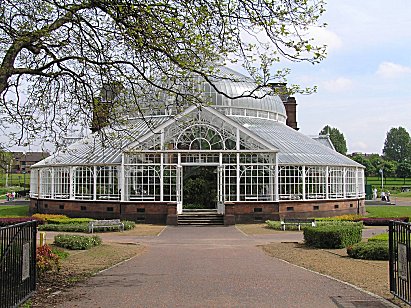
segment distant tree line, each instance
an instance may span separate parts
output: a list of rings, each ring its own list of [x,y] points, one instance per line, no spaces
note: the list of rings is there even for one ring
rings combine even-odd
[[[380,176],[380,170],[383,171],[384,176],[389,177],[407,178],[411,178],[411,139],[410,135],[405,128],[401,127],[396,128],[392,128],[387,132],[382,155],[376,154],[369,154],[355,153],[347,156],[366,167],[365,176]],[[347,150],[346,141],[343,134],[336,128],[326,125],[320,132],[321,135],[328,135],[334,146],[336,151],[344,155],[347,155]]]

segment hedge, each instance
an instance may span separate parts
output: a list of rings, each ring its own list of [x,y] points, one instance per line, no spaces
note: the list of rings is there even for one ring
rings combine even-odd
[[[382,233],[377,235],[376,235],[368,239],[369,242],[376,241],[384,241],[388,242],[389,238],[389,233]]]
[[[383,241],[375,241],[361,242],[348,247],[347,250],[347,254],[352,258],[358,259],[373,260],[389,260],[389,248],[388,241]]]
[[[306,227],[303,232],[305,244],[310,247],[335,249],[336,248],[344,248],[348,246],[352,245],[361,241],[362,237],[362,223],[346,222],[339,222],[341,223],[331,224],[317,225],[317,227]]]
[[[95,246],[101,245],[102,241],[100,237],[98,236],[90,236],[74,235],[70,235],[60,234],[55,236],[54,240],[54,244],[57,246],[73,250],[84,250],[89,249]]]
[[[83,222],[79,223],[75,222],[77,223],[65,223],[53,224],[49,223],[38,227],[39,231],[47,231],[68,232],[77,232],[88,233],[89,231],[88,222]],[[118,231],[119,229],[115,227],[105,227],[103,228],[97,228],[93,231],[96,232],[107,232]],[[130,230],[134,228],[135,226],[135,222],[131,221],[122,221],[124,224],[124,230]]]
[[[89,223],[87,222],[92,221],[95,219],[87,218],[51,218],[47,220],[48,225],[49,224],[64,224],[83,223]]]

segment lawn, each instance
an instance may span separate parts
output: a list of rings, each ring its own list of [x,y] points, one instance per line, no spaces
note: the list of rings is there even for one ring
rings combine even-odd
[[[366,210],[368,213],[367,217],[378,218],[385,218],[406,217],[411,217],[411,206],[368,206],[367,205]]]
[[[29,206],[0,206],[0,217],[11,217],[9,216],[18,217],[24,217],[29,216]]]

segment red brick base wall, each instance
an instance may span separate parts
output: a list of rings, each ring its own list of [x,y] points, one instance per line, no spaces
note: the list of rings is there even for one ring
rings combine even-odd
[[[30,213],[64,214],[70,217],[87,217],[99,219],[110,219],[117,218],[144,223],[157,224],[169,224],[173,225],[177,224],[177,216],[176,203],[161,202],[151,203],[120,202],[56,200],[43,199],[31,199],[30,204]],[[267,220],[279,220],[285,218],[304,218],[337,216],[347,214],[365,214],[365,204],[364,199],[358,199],[354,200],[317,201],[257,202],[225,202],[225,225],[232,225],[238,223],[261,223]]]
[[[166,224],[169,210],[168,209],[169,206],[173,207],[173,205],[167,202],[155,203],[142,203],[89,201],[85,201],[38,199],[31,199],[30,204],[30,213],[63,214],[72,217],[86,217],[100,219],[109,219],[118,218],[126,220],[131,220],[136,222],[154,224]]]

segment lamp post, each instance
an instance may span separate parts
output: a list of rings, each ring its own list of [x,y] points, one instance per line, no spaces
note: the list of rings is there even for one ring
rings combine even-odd
[[[383,190],[383,184],[384,186],[383,179],[384,175],[383,174],[383,170],[382,167],[379,171],[381,175],[381,187]]]

